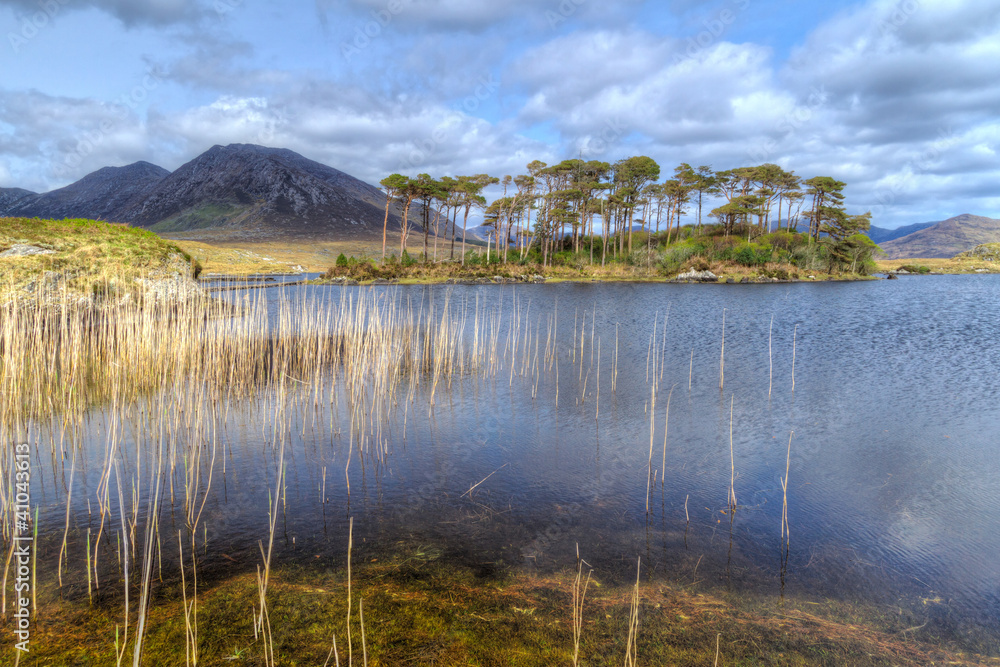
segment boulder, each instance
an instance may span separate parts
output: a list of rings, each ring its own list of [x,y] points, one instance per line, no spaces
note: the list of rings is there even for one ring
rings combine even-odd
[[[708,270],[702,271],[698,271],[693,268],[688,271],[677,276],[677,280],[684,280],[698,282],[718,282],[718,278],[715,274]]]
[[[13,244],[10,248],[0,253],[0,258],[17,257],[39,255],[56,254],[56,251],[43,248],[27,244]]]

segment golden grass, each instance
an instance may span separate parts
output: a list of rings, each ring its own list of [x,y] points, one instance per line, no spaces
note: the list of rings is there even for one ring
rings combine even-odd
[[[882,272],[897,270],[904,266],[927,267],[931,272],[943,274],[965,274],[988,273],[1000,273],[1000,265],[996,262],[988,262],[981,258],[977,259],[959,257],[952,258],[933,258],[885,259],[876,261],[877,271]]]
[[[279,240],[263,242],[228,240],[187,240],[180,238],[171,241],[201,263],[205,272],[238,275],[258,273],[289,273],[300,267],[307,272],[323,272],[333,266],[339,254],[343,252],[344,256],[378,260],[381,256],[381,239],[371,241],[355,240],[351,241],[317,240]],[[414,256],[422,252],[422,239],[414,240],[412,234],[407,251]],[[397,233],[394,238],[391,234],[388,245],[390,251],[399,246]],[[439,248],[439,255],[447,256],[447,250]]]

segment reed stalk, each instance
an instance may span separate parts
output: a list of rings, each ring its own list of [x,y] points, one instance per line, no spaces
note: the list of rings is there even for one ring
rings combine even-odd
[[[726,310],[724,307],[723,311],[721,344],[720,353],[720,379],[719,383],[720,393],[723,389],[724,385],[724,361],[725,339],[725,328]]]
[[[788,444],[788,448],[786,458],[786,469],[784,478],[782,478],[781,483],[783,494],[782,519],[782,529],[781,536],[786,545],[788,544],[789,536],[787,493],[788,478],[790,469],[790,455],[792,439],[795,431],[791,431]]]
[[[576,546],[577,564],[577,569],[572,590],[572,617],[573,639],[573,651],[572,662],[575,667],[579,664],[580,644],[582,635],[583,615],[583,607],[587,591],[593,570],[589,568],[585,581],[583,577],[583,566],[588,565],[580,556],[578,542]]]
[[[794,393],[795,385],[795,371],[796,351],[797,329],[798,324],[796,324],[793,331],[793,355],[792,359],[791,380],[792,390]]]
[[[734,512],[737,507],[737,500],[735,492],[735,464],[734,457],[733,434],[733,417],[734,395],[731,395],[731,402],[730,425],[729,433],[731,461],[731,480],[729,490],[729,497],[728,502],[730,510]]]
[[[772,343],[773,324],[774,316],[772,313],[769,328],[769,343],[768,347],[769,351],[769,385],[768,398],[770,399],[772,393],[773,379],[773,366]]]
[[[631,598],[629,621],[629,627],[626,650],[625,663],[625,667],[636,667],[638,663],[637,643],[639,624],[639,586],[641,567],[641,558],[637,558],[637,576]]]

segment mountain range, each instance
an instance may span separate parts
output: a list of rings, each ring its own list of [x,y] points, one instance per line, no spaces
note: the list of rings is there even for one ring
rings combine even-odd
[[[996,219],[968,214],[962,214],[943,221],[916,223],[893,229],[872,226],[866,234],[879,245],[889,259],[918,258],[949,258],[985,243],[1000,243],[1000,219]],[[808,222],[797,225],[798,232],[806,231]],[[774,228],[786,226],[782,220]]]
[[[292,151],[245,144],[214,147],[172,172],[147,162],[138,162],[124,167],[105,167],[68,186],[41,195],[16,188],[0,189],[0,216],[54,218],[79,217],[126,223],[178,238],[221,237],[231,240],[264,240],[272,238],[309,238],[339,240],[380,240],[385,216],[385,195],[377,188],[336,169],[308,159]],[[389,230],[400,230],[401,210],[395,204],[390,212]],[[410,212],[411,230],[419,219],[419,206],[413,205]]]
[[[913,233],[932,226],[939,223],[935,222],[926,222],[922,223],[916,223],[893,229],[884,228],[872,225],[866,234],[877,244],[881,244]]]
[[[951,258],[958,254],[969,250],[980,244],[1000,242],[1000,219],[996,219],[968,214],[962,214],[943,221],[932,223],[922,223],[922,227],[916,231],[884,242],[878,242],[880,246],[890,259],[913,258]]]

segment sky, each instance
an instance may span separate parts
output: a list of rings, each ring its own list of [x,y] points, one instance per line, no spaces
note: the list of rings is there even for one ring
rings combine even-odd
[[[1000,0],[914,0],[822,3],[791,0],[617,0],[319,0],[292,2],[260,0],[0,0],[0,187],[20,187],[41,192],[66,185],[97,169],[145,160],[173,170],[216,144],[249,143],[288,148],[374,184],[390,173],[445,175],[526,173],[526,163],[579,157],[609,161],[646,154],[661,164],[663,181],[682,162],[722,169],[773,162],[805,178],[822,175],[845,181],[848,213],[873,212],[873,225],[892,227],[968,213],[1000,217]]]

